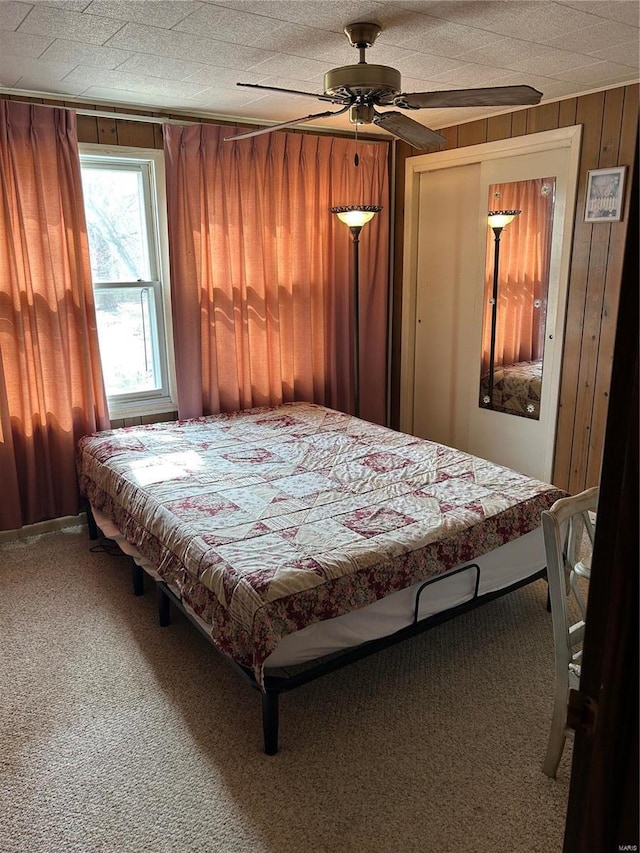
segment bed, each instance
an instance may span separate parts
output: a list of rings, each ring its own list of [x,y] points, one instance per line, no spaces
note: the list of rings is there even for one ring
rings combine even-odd
[[[538,420],[540,415],[540,405],[543,361],[539,360],[520,362],[514,364],[496,366],[494,373],[493,409],[498,411]],[[480,395],[481,405],[485,406],[488,402],[489,377],[487,373],[481,378]]]
[[[134,558],[134,590],[141,592],[143,572],[153,578],[158,590],[161,625],[169,623],[171,605],[178,606],[262,695],[264,747],[268,755],[277,752],[279,694],[545,575],[544,549],[540,529],[540,513],[565,493],[552,486],[445,446],[413,437],[314,404],[294,403],[202,418],[105,431],[79,440],[77,459],[80,489],[89,506],[91,536],[96,536],[95,524]]]

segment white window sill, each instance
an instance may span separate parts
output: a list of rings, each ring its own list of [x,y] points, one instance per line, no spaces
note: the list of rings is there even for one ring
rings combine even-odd
[[[164,397],[146,401],[134,401],[127,403],[119,403],[109,404],[109,416],[111,420],[115,420],[139,417],[145,417],[150,415],[163,414],[177,411],[177,405],[173,399],[169,397]]]

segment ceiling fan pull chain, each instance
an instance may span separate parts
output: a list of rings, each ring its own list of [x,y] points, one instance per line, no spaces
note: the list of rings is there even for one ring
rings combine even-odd
[[[355,145],[354,166],[358,168],[360,162],[358,152],[358,125],[356,122],[355,127]]]

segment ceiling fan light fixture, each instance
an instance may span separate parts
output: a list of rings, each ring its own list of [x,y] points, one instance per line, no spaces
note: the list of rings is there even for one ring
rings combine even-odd
[[[373,106],[365,105],[354,105],[349,108],[349,120],[351,124],[360,125],[373,123],[375,112]]]

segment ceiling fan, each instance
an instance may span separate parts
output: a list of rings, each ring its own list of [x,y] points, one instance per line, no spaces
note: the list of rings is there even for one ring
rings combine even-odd
[[[428,108],[535,105],[539,103],[542,93],[527,85],[411,93],[401,93],[401,73],[390,66],[366,64],[365,50],[372,46],[382,29],[377,23],[358,22],[347,25],[343,30],[351,45],[359,50],[359,63],[331,69],[324,76],[324,94],[318,95],[312,93],[249,83],[236,83],[240,86],[311,97],[340,106],[337,111],[327,111],[283,122],[263,128],[226,137],[227,141],[238,140],[293,126],[317,119],[339,115],[349,111],[349,121],[356,125],[375,124],[416,148],[423,149],[446,141],[442,135],[396,110],[378,112],[375,107],[395,107],[405,111]]]

